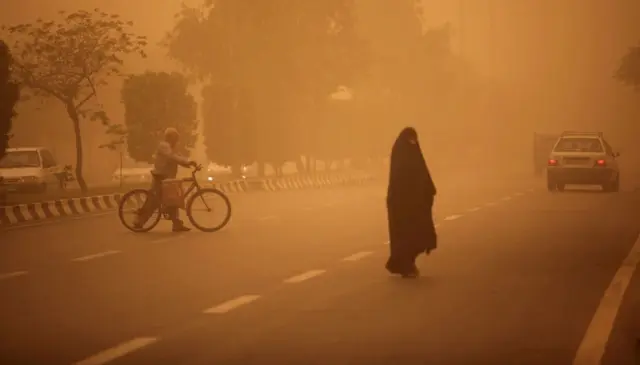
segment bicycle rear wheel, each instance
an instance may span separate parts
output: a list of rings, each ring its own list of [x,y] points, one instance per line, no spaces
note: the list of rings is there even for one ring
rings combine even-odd
[[[141,233],[147,232],[153,229],[159,222],[161,218],[160,210],[157,207],[154,211],[143,227],[137,229],[134,225],[139,213],[146,201],[152,197],[150,191],[143,189],[135,189],[128,192],[121,197],[118,207],[118,215],[121,222],[126,228],[134,232]],[[128,217],[132,217],[134,219],[127,220]]]
[[[226,226],[230,220],[231,216],[231,205],[227,196],[222,192],[213,188],[203,188],[198,191],[189,198],[186,205],[186,214],[191,224],[198,229],[204,232],[214,232],[219,230]],[[193,213],[199,213],[204,212],[206,216],[196,219]],[[220,218],[217,224],[215,218]]]

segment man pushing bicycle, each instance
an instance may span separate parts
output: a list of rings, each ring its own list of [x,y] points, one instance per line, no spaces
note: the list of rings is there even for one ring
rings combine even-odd
[[[187,167],[196,167],[197,163],[176,153],[175,151],[180,138],[178,131],[174,128],[167,128],[164,132],[164,139],[159,144],[156,152],[153,171],[151,171],[152,177],[151,195],[145,202],[140,211],[134,226],[137,229],[141,229],[150,218],[157,207],[161,204],[162,194],[162,182],[167,179],[175,179],[178,171],[178,166]],[[173,223],[173,232],[183,232],[190,231],[179,218],[179,206],[167,206],[166,211]]]

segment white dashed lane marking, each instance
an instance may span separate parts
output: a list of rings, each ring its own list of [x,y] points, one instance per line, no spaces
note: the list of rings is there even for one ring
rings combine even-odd
[[[512,197],[510,196],[506,196],[500,199],[503,201],[507,201],[512,199]]]
[[[226,313],[232,310],[255,301],[262,297],[259,295],[243,295],[210,308],[203,311],[203,313],[208,314],[221,314]]]
[[[28,274],[28,272],[26,271],[17,271],[15,272],[6,273],[4,274],[0,274],[0,280],[3,280],[18,277],[23,276]]]
[[[137,338],[101,352],[84,360],[75,363],[75,365],[103,365],[126,355],[156,342],[158,338],[147,337],[142,338]]]
[[[523,196],[525,194],[521,192],[518,192],[513,195],[519,196]]]
[[[99,253],[85,256],[84,256],[72,259],[71,261],[76,262],[81,262],[88,261],[96,259],[121,253],[121,251],[107,251]]]
[[[478,211],[482,208],[478,207],[474,207],[469,209],[468,208],[467,212],[471,212],[469,213]]]
[[[453,214],[455,215],[451,215],[444,218],[445,221],[450,221],[458,219],[462,217],[462,215],[458,214]]]
[[[488,202],[490,203],[486,203],[485,206],[490,207],[495,206],[499,203],[495,202]]]
[[[311,270],[306,272],[289,278],[284,280],[284,283],[299,283],[305,281],[323,274],[327,271],[325,270]]]
[[[344,260],[342,261],[357,261],[374,253],[371,251],[362,251],[346,257],[342,259]]]

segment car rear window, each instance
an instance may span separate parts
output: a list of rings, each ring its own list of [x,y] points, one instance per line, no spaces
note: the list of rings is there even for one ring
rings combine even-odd
[[[562,138],[557,144],[554,150],[556,152],[590,152],[599,153],[604,151],[602,144],[600,140],[596,138]]]

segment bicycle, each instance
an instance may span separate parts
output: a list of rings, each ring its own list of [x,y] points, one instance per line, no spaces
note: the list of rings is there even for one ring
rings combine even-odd
[[[182,183],[192,183],[184,193],[185,207],[186,214],[191,224],[199,230],[205,232],[215,232],[226,226],[230,220],[231,216],[231,205],[227,196],[221,191],[215,188],[201,187],[196,178],[196,173],[202,170],[202,165],[195,166],[191,173],[191,177],[178,179]],[[147,223],[151,224],[147,227],[138,228],[129,224],[125,219],[125,212],[127,212],[127,204],[130,200],[140,196],[147,199],[154,198],[155,193],[147,189],[134,189],[123,195],[118,204],[118,213],[121,223],[128,229],[135,232],[147,232],[153,229],[159,223],[161,219],[170,220],[171,218],[168,213],[165,206],[161,203],[156,207]],[[221,223],[212,227],[206,227],[198,222],[193,216],[193,205],[199,197],[205,206],[208,213],[212,211],[204,197],[204,195],[211,194],[215,197],[221,198],[224,203],[226,210],[226,214]],[[140,214],[141,208],[133,211],[136,216]],[[143,198],[142,202],[147,201]]]

